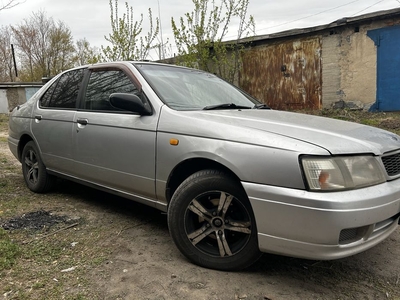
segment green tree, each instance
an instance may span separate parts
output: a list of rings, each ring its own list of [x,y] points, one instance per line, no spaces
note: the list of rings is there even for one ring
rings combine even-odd
[[[240,68],[240,59],[243,49],[243,45],[239,43],[240,39],[254,35],[255,29],[255,24],[252,16],[247,17],[247,11],[249,0],[220,0],[219,5],[216,5],[215,1],[203,0],[192,0],[194,5],[194,9],[191,13],[187,13],[180,18],[179,27],[172,17],[171,21],[175,42],[178,52],[177,62],[188,67],[193,67],[217,74],[230,82],[235,82],[237,74]],[[226,41],[229,31],[234,20],[238,23],[237,32],[234,39],[230,41]]]
[[[84,38],[77,41],[75,49],[76,49],[74,60],[75,61],[75,65],[78,66],[89,64],[93,64],[99,62],[101,59],[99,49],[96,47],[91,47],[89,42]]]
[[[134,21],[134,17],[133,8],[128,6],[128,2],[125,2],[126,11],[120,18],[118,14],[118,0],[115,0],[114,7],[112,1],[110,0],[111,22],[112,33],[105,37],[106,41],[112,45],[110,46],[101,46],[103,54],[103,60],[107,61],[128,60],[141,60],[146,59],[151,49],[159,47],[153,43],[159,32],[159,21],[156,17],[156,23],[154,27],[151,9],[149,11],[150,30],[145,37],[140,36],[142,32],[143,14],[140,15],[140,21]]]

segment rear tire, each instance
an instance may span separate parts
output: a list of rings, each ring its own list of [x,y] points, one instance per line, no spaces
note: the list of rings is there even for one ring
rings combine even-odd
[[[41,159],[38,149],[36,145],[33,141],[29,141],[25,146],[22,152],[22,160],[21,158],[22,166],[22,171],[24,178],[26,184],[31,191],[38,193],[42,193],[46,192],[50,190],[54,184],[56,178],[53,176],[48,174],[44,165]]]
[[[194,263],[207,268],[228,271],[244,269],[254,263],[261,255],[258,247],[256,223],[251,206],[246,194],[238,181],[222,172],[214,170],[202,170],[190,176],[178,187],[171,200],[168,211],[168,224],[171,236],[182,254]]]

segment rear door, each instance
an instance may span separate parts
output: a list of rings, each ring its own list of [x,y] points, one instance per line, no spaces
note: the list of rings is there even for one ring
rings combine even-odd
[[[147,198],[155,198],[155,147],[157,119],[156,115],[142,116],[126,111],[116,109],[109,103],[109,96],[113,93],[139,93],[140,87],[137,80],[127,69],[115,67],[107,68],[94,68],[90,69],[86,79],[85,89],[82,98],[81,108],[76,114],[74,121],[74,159],[77,163],[77,171],[82,179],[109,188]]]
[[[84,69],[75,69],[67,72],[61,75],[45,92],[41,97],[37,106],[34,112],[32,124],[32,131],[37,144],[40,149],[41,155],[44,163],[48,169],[67,174],[73,174],[75,169],[75,165],[72,158],[73,152],[73,123],[77,108],[77,102],[79,91],[83,77]]]

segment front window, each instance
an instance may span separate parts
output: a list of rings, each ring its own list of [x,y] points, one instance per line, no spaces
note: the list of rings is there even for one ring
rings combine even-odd
[[[118,111],[120,110],[112,106],[109,100],[109,96],[113,93],[137,93],[139,92],[135,85],[131,81],[123,71],[119,70],[93,70],[90,75],[89,82],[88,84],[84,101],[84,105],[85,109],[99,111]]]
[[[253,108],[259,102],[244,93],[237,88],[218,77],[212,74],[198,70],[184,68],[172,66],[144,64],[134,64],[138,69],[155,91],[163,102],[173,109],[180,110],[197,110],[220,105],[231,104],[235,107],[246,108]]]

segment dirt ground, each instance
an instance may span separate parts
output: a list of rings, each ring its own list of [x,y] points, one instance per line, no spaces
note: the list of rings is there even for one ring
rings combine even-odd
[[[53,192],[42,195],[29,192],[23,181],[19,163],[14,159],[8,149],[6,141],[7,131],[0,132],[0,191],[0,223],[21,250],[14,267],[1,272],[0,299],[259,299],[400,299],[400,228],[381,244],[363,253],[347,258],[334,261],[312,261],[266,254],[251,268],[241,272],[223,272],[201,268],[190,263],[178,251],[168,233],[166,215],[154,209],[67,181],[60,180]],[[60,245],[58,254],[47,252],[46,247],[53,247]],[[18,222],[22,222],[23,228],[18,227]],[[43,223],[37,224],[43,218]]]

